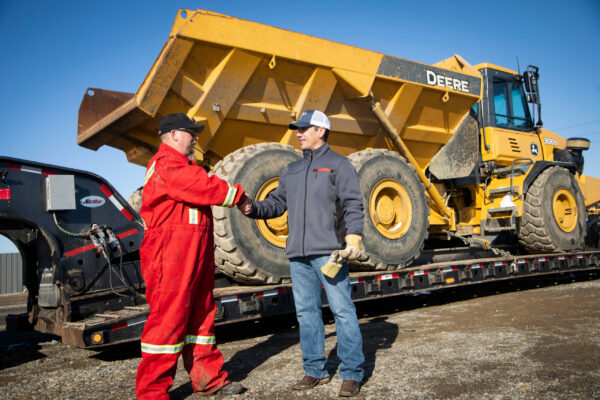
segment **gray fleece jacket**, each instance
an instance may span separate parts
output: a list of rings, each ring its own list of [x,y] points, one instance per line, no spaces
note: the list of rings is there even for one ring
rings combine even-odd
[[[267,196],[265,200],[254,203],[249,217],[257,219],[267,219],[279,217],[287,210],[289,234],[286,246],[286,253],[288,258],[330,254],[334,250],[342,248],[344,244],[344,237],[348,234],[357,234],[362,236],[363,228],[363,207],[358,178],[355,169],[347,158],[331,150],[325,143],[322,147],[312,151],[304,151],[304,158],[289,164],[280,178],[278,188]]]

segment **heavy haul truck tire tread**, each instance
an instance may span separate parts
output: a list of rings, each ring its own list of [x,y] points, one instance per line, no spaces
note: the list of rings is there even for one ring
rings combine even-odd
[[[403,157],[392,151],[381,149],[358,151],[348,156],[358,174],[365,212],[363,245],[367,258],[351,263],[351,270],[393,270],[403,268],[420,255],[425,240],[428,236],[429,212],[425,190],[414,169]]]
[[[554,166],[543,171],[534,181],[526,193],[523,205],[523,213],[520,223],[518,238],[521,245],[531,252],[557,252],[570,251],[583,248],[587,226],[586,222],[587,216],[583,196],[573,176],[565,168]]]
[[[128,204],[139,214],[141,208],[142,202],[142,191],[143,187],[141,187],[134,191],[131,195],[127,200]]]
[[[285,255],[285,242],[287,231],[286,216],[267,221],[250,219],[242,215],[238,210],[219,207],[213,207],[215,250],[215,265],[222,271],[236,281],[245,284],[265,284],[290,282],[289,263]],[[260,143],[239,149],[228,155],[215,165],[214,173],[231,184],[240,183],[250,198],[257,200],[263,200],[268,193],[277,187],[279,177],[289,163],[302,157],[301,153],[291,146],[274,143]]]

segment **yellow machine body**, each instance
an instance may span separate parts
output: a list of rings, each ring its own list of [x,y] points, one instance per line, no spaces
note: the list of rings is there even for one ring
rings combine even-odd
[[[300,148],[294,131],[287,128],[307,109],[317,109],[326,113],[332,123],[328,142],[333,150],[347,156],[363,151],[382,149],[400,153],[416,173],[426,192],[430,233],[454,232],[467,236],[516,229],[515,221],[523,215],[523,204],[532,175],[541,173],[540,163],[553,162],[557,150],[566,150],[568,140],[539,127],[518,130],[482,123],[482,107],[495,101],[486,97],[492,74],[520,77],[517,72],[489,64],[472,66],[457,54],[432,66],[203,10],[179,10],[167,41],[136,94],[89,88],[79,109],[78,144],[94,150],[105,144],[122,150],[130,162],[144,166],[159,146],[158,123],[169,113],[184,113],[205,128],[197,143],[197,163],[211,169],[230,154],[245,147],[268,142]],[[392,227],[410,220],[411,209],[400,204],[411,195],[390,183],[389,188],[383,183],[373,207],[379,210],[374,221],[385,213]],[[470,147],[472,170],[464,174],[476,177],[466,180],[462,175],[442,177],[457,166],[435,158],[452,158],[452,146],[459,150]],[[573,172],[588,207],[600,202],[600,180]],[[286,228],[284,219],[261,224],[258,228],[271,244],[284,247]],[[379,229],[384,238],[392,240],[408,231]],[[557,196],[556,204],[569,204],[570,199]],[[275,177],[268,185],[271,190],[278,185]],[[570,208],[564,205],[562,214],[569,214]],[[471,115],[479,106],[479,117]],[[381,212],[388,204],[392,212]],[[456,134],[458,143],[450,143]],[[478,166],[488,166],[488,172]]]

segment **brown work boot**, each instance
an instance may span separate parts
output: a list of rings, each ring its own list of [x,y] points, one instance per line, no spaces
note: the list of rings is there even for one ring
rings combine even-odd
[[[321,379],[318,379],[308,375],[306,375],[299,381],[294,384],[291,388],[294,390],[308,390],[318,385],[325,384],[329,383],[331,379],[329,376]]]
[[[345,379],[347,380],[343,380],[340,390],[339,395],[341,397],[352,397],[356,396],[359,392],[360,388],[360,383],[356,381]]]

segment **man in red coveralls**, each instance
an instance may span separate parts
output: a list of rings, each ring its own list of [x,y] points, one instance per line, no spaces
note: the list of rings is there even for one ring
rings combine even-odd
[[[205,394],[237,394],[245,391],[241,384],[229,382],[227,373],[221,369],[225,360],[216,346],[214,331],[214,317],[216,308],[213,296],[214,283],[213,220],[210,206],[232,207],[245,202],[246,197],[240,185],[232,186],[216,176],[208,176],[204,169],[194,163],[196,135],[204,126],[196,125],[184,114],[170,114],[160,122],[159,131],[161,142],[158,152],[150,160],[144,182],[142,207],[140,213],[147,227],[140,250],[141,268],[146,285],[146,298],[151,309],[141,339],[142,360],[138,368],[136,382],[136,394],[139,399],[169,399],[168,390],[173,384],[179,353],[183,354],[184,366],[189,374],[193,390]]]

